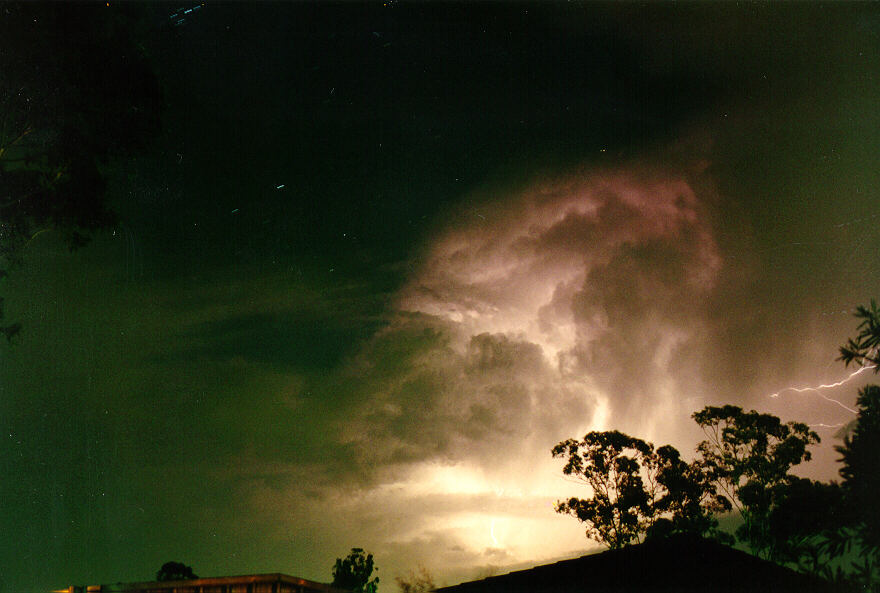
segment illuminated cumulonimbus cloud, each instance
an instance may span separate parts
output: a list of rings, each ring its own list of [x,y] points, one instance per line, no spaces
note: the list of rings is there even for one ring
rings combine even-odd
[[[693,188],[687,174],[636,165],[612,171],[580,171],[532,185],[513,194],[471,200],[427,248],[419,267],[396,297],[394,320],[367,345],[352,367],[365,403],[356,422],[348,424],[348,439],[368,441],[373,463],[495,455],[499,446],[536,447],[546,456],[547,443],[592,428],[626,428],[649,438],[657,435],[658,420],[681,413],[681,401],[693,395],[692,386],[697,377],[705,302],[718,274],[720,261],[704,201]]]

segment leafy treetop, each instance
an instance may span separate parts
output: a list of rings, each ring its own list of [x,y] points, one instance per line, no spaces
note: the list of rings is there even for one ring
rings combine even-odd
[[[156,581],[163,581],[190,580],[200,578],[194,574],[192,568],[180,562],[171,561],[164,563],[156,575]]]
[[[877,510],[877,494],[880,490],[880,407],[880,386],[868,385],[860,391],[857,399],[858,413],[857,421],[851,434],[845,437],[843,445],[834,448],[841,454],[842,467],[839,471],[846,504],[856,528],[857,535],[863,550],[880,560],[880,514]]]
[[[871,299],[870,307],[858,306],[856,310],[855,316],[863,321],[858,325],[859,333],[855,338],[850,338],[845,345],[840,347],[840,359],[848,366],[851,363],[863,366],[873,366],[876,374],[880,369],[880,355],[878,355],[878,347],[880,347],[880,311],[875,300]]]
[[[593,432],[584,436],[583,440],[570,439],[558,443],[552,450],[553,457],[567,458],[563,473],[586,483],[592,491],[592,497],[587,499],[572,498],[556,503],[557,512],[574,516],[586,524],[587,537],[616,549],[638,540],[643,534],[679,532],[707,533],[717,524],[710,514],[710,509],[723,508],[723,499],[717,497],[711,483],[703,478],[698,468],[681,460],[679,452],[669,445],[655,450],[652,444],[617,431]]]
[[[708,438],[697,445],[698,461],[708,477],[740,512],[744,522],[737,532],[739,538],[750,543],[753,549],[771,558],[774,553],[767,520],[776,499],[794,477],[789,472],[792,467],[812,458],[807,447],[820,441],[818,435],[805,424],[794,422],[783,423],[775,416],[754,411],[745,412],[738,406],[727,405],[722,407],[707,407],[692,416]]]
[[[337,559],[332,571],[333,577],[332,586],[348,590],[354,593],[376,593],[379,581],[378,577],[370,578],[374,570],[378,571],[378,568],[374,566],[373,555],[365,552],[362,548],[352,548],[350,553],[345,559]]]

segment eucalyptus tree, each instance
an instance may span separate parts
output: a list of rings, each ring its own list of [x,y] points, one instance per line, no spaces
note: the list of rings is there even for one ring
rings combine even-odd
[[[769,526],[770,514],[781,495],[795,478],[790,472],[793,467],[812,458],[808,447],[820,441],[818,435],[805,424],[796,422],[783,423],[778,417],[753,411],[746,412],[738,406],[727,405],[720,407],[709,406],[693,414],[693,418],[702,429],[707,438],[697,445],[697,462],[720,493],[741,516],[743,523],[737,530],[738,539],[747,542],[757,554],[773,559],[777,552]]]
[[[376,593],[380,577],[372,577],[373,572],[379,570],[374,564],[373,555],[366,552],[361,548],[352,548],[348,556],[337,559],[332,571],[333,578],[332,586],[350,591],[354,593]]]
[[[556,512],[572,515],[585,524],[587,537],[614,549],[642,540],[644,536],[684,532],[705,534],[713,531],[718,524],[711,513],[725,508],[726,501],[716,493],[714,486],[706,477],[699,466],[684,462],[675,448],[668,445],[655,449],[653,444],[618,431],[592,431],[581,440],[568,439],[557,444],[551,451],[554,457],[567,459],[562,473],[588,485],[590,497],[584,498],[573,497],[556,503]]]

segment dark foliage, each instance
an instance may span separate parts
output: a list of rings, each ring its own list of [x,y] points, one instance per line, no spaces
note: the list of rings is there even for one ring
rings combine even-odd
[[[737,537],[742,541],[748,542],[752,549],[768,558],[774,558],[777,552],[770,532],[769,517],[774,507],[794,477],[789,472],[792,467],[812,458],[808,446],[819,442],[819,436],[805,424],[793,422],[783,424],[778,417],[753,411],[745,412],[740,407],[727,405],[722,407],[707,407],[692,416],[703,429],[708,438],[697,445],[699,462],[708,477],[740,512],[744,523],[737,531]]]
[[[854,338],[849,339],[847,343],[841,347],[839,360],[843,361],[847,366],[851,363],[863,366],[874,366],[876,374],[880,368],[880,355],[877,354],[880,347],[880,310],[873,298],[869,307],[859,306],[856,310],[855,317],[862,320],[858,326],[859,334]]]
[[[144,147],[159,129],[160,105],[159,85],[139,46],[129,35],[138,10],[134,6],[72,3],[7,3],[0,21],[0,38],[4,39],[0,56],[0,180],[0,277],[20,261],[25,245],[42,231],[58,231],[72,250],[85,244],[91,232],[111,226],[115,220],[105,201],[106,184],[99,165],[111,155],[124,155]],[[9,338],[19,332],[20,324],[0,325],[0,332]]]
[[[571,514],[586,525],[587,537],[603,543],[612,549],[620,548],[637,539],[647,528],[652,517],[651,498],[641,474],[647,458],[653,454],[653,446],[646,442],[617,431],[587,433],[582,441],[569,439],[556,445],[552,451],[553,457],[568,457],[563,470],[564,474],[576,477],[590,486],[593,492],[592,498],[586,499],[573,498],[557,502],[556,509],[558,513]]]
[[[845,503],[849,513],[849,521],[855,528],[860,545],[863,551],[880,561],[880,513],[877,509],[877,497],[880,492],[880,386],[868,385],[860,391],[857,401],[858,415],[855,427],[851,434],[845,437],[843,445],[835,448],[841,455],[842,466],[840,472]]]
[[[351,552],[345,559],[337,559],[332,571],[333,577],[332,586],[358,593],[376,593],[379,581],[378,577],[371,578],[373,571],[379,571],[375,568],[372,554],[367,553],[361,548],[352,548]]]
[[[572,515],[585,524],[587,536],[615,550],[636,541],[644,534],[654,537],[662,537],[681,532],[703,534],[714,529],[717,523],[711,514],[712,510],[723,508],[724,500],[716,495],[714,487],[698,467],[681,461],[679,452],[669,445],[655,450],[652,444],[617,431],[595,432],[584,435],[583,440],[569,439],[559,443],[552,449],[553,456],[568,459],[562,472],[586,483],[592,491],[592,497],[586,499],[574,498],[556,503],[557,512]]]
[[[657,449],[657,481],[663,488],[665,492],[656,502],[655,509],[660,516],[647,530],[647,536],[652,538],[677,534],[692,534],[704,536],[708,535],[726,542],[728,538],[724,533],[717,530],[717,521],[714,514],[730,511],[730,501],[718,494],[717,489],[701,466],[694,462],[688,463],[681,459],[680,453],[672,446],[667,445]]]
[[[777,488],[775,503],[768,516],[769,539],[772,543],[775,559],[781,562],[796,564],[800,570],[831,580],[832,576],[829,562],[833,556],[826,545],[828,537],[846,523],[842,490],[836,482],[825,483],[801,478],[793,478],[785,485]]]
[[[199,578],[193,571],[191,567],[179,562],[171,561],[165,563],[156,574],[156,581],[163,581],[191,580]]]

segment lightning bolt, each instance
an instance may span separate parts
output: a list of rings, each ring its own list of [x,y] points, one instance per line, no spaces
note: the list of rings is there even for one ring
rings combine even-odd
[[[842,380],[828,384],[822,384],[817,386],[799,387],[788,387],[772,394],[768,397],[776,398],[781,394],[790,391],[801,393],[809,391],[814,391],[821,397],[826,400],[833,403],[854,414],[857,414],[857,411],[845,405],[841,402],[835,399],[828,397],[820,392],[820,390],[833,388],[841,386],[847,383],[866,370],[877,368],[877,365],[865,365],[850,374]]]

